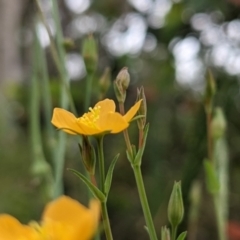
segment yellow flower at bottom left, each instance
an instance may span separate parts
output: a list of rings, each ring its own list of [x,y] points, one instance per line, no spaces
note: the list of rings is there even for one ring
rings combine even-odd
[[[24,225],[20,223],[17,219],[7,214],[0,214],[0,239],[3,240],[90,240],[94,235],[97,229],[100,213],[100,203],[96,200],[92,200],[88,209],[75,200],[69,197],[65,196],[61,196],[61,197],[51,202],[46,206],[42,216],[42,220],[40,224],[32,222],[28,225]]]

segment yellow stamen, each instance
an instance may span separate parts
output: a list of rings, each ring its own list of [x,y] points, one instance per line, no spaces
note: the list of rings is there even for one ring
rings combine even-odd
[[[89,111],[89,112],[84,114],[83,116],[77,119],[77,121],[78,121],[92,128],[98,128],[96,124],[97,120],[99,119],[100,111],[101,107],[99,106],[92,108],[90,106]]]

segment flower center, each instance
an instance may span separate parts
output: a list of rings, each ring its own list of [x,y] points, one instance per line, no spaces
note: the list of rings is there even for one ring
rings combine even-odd
[[[100,116],[100,111],[101,107],[99,106],[97,106],[93,108],[90,107],[89,110],[89,112],[84,114],[83,116],[77,119],[77,121],[88,126],[89,127],[94,128],[98,128],[96,124],[96,123]]]

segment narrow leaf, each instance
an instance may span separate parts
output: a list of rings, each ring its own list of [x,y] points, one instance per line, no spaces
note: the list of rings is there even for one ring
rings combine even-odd
[[[82,180],[87,186],[96,198],[100,200],[102,202],[106,201],[106,197],[105,197],[104,193],[103,193],[94,185],[82,174],[79,172],[73,169],[67,169],[72,172]]]
[[[104,186],[106,198],[108,195],[110,190],[112,179],[113,171],[116,163],[118,159],[120,154],[117,154],[114,158],[109,167],[107,175],[105,181]]]
[[[138,119],[144,118],[146,116],[144,115],[137,115],[137,116],[131,119],[130,123],[137,120]]]
[[[183,232],[178,236],[177,240],[184,240],[186,238],[187,232],[186,230],[185,232]]]

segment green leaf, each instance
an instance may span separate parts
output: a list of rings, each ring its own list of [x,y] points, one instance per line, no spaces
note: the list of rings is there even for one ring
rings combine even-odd
[[[145,115],[137,115],[137,116],[131,119],[130,123],[137,120],[145,117]]]
[[[79,172],[73,169],[67,169],[72,172],[82,180],[87,186],[96,198],[100,200],[101,202],[105,202],[106,200],[106,196],[94,185],[82,174]]]
[[[134,160],[134,165],[139,165],[140,167],[141,163],[142,157],[145,149],[146,143],[147,138],[149,129],[149,124],[147,124],[144,129],[143,140],[143,142],[141,148],[139,148],[138,152]]]
[[[219,192],[219,188],[220,188],[218,179],[213,165],[209,160],[205,159],[204,161],[204,165],[206,177],[206,181],[208,192],[214,195]]]
[[[178,236],[177,240],[184,240],[186,238],[187,232],[186,230],[185,232],[183,232]]]
[[[120,154],[117,154],[114,158],[110,165],[109,169],[108,170],[104,185],[105,192],[106,198],[108,195],[110,190],[112,179],[113,171],[116,163],[118,159]]]

